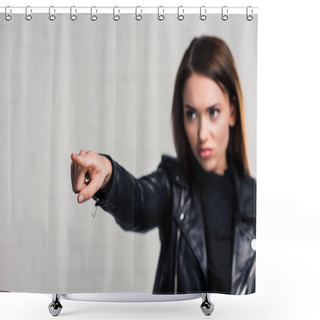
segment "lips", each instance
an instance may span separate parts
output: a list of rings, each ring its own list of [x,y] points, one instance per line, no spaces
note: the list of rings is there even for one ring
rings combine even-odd
[[[210,158],[213,152],[213,149],[209,148],[204,148],[200,147],[202,148],[198,148],[198,152],[201,158],[204,159]]]

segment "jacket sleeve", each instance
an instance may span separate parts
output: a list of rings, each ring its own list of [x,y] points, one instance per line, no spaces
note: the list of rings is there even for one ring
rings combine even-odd
[[[99,199],[96,204],[106,211],[113,215],[116,221],[124,230],[131,231],[145,232],[151,229],[167,222],[171,211],[171,186],[169,177],[164,167],[160,164],[157,170],[149,175],[137,179],[111,158],[107,156],[112,164],[113,170],[112,177],[109,183],[110,184],[105,192],[99,191],[96,195]]]

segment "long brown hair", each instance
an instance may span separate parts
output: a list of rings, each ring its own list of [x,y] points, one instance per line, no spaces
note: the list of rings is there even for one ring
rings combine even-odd
[[[230,128],[230,135],[227,150],[227,156],[232,158],[242,170],[244,174],[249,175],[249,170],[245,135],[244,106],[242,92],[239,79],[232,54],[224,41],[215,37],[203,36],[198,38],[193,39],[190,45],[185,52],[178,70],[175,83],[172,110],[172,121],[174,141],[178,159],[180,160],[185,170],[189,173],[190,164],[193,156],[184,128],[183,113],[183,101],[182,94],[187,79],[194,73],[200,74],[208,77],[218,84],[221,90],[228,95],[229,101],[235,108],[236,114],[236,121],[234,126]]]

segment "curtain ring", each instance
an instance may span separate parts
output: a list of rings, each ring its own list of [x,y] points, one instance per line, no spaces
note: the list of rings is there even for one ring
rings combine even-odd
[[[30,6],[27,6],[25,9],[25,19],[28,21],[32,20],[32,15],[29,13],[32,13],[32,10]],[[31,12],[28,12],[29,11]]]
[[[182,21],[184,18],[184,10],[183,6],[179,6],[178,9],[177,13],[178,17],[177,17],[179,21]],[[182,12],[183,13],[180,13],[180,9]]]
[[[158,9],[158,20],[160,21],[164,20],[165,16],[164,18],[164,11],[163,6],[159,6]],[[162,8],[162,14],[160,14],[160,8]]]
[[[56,17],[52,12],[52,10],[55,14],[56,10],[55,11],[54,6],[50,6],[49,9],[49,19],[50,21],[54,21],[56,18]]]
[[[12,17],[8,12],[8,11],[10,7],[11,6],[6,6],[5,9],[5,19],[6,21],[10,21],[12,18]],[[10,13],[12,13],[12,9],[10,9]]]
[[[223,6],[221,10],[221,17],[222,15],[221,19],[224,21],[227,21],[228,19],[228,10],[227,6]]]
[[[116,6],[113,8],[113,19],[114,21],[118,21],[120,18],[119,14],[120,12],[119,8]],[[115,14],[115,10],[117,9],[118,10],[118,14]]]
[[[137,6],[135,9],[136,20],[139,21],[143,20],[142,19],[142,10],[140,6]],[[141,15],[140,13],[139,16],[137,12],[139,7]]]
[[[75,13],[77,13],[77,10],[75,6],[71,6],[70,9],[70,18],[73,22],[74,21],[77,19],[77,15]],[[74,13],[73,12],[74,9]]]
[[[93,8],[97,8],[96,7],[95,6],[91,7],[90,15],[92,16],[90,17],[91,21],[96,21],[97,19],[97,14],[96,16],[97,12],[97,9],[95,10],[96,12],[96,14],[93,14]]]
[[[207,19],[206,13],[207,13],[206,7],[205,6],[201,6],[200,9],[200,20],[203,21]]]
[[[253,19],[253,10],[251,6],[248,6],[246,9],[246,20],[248,21],[252,21]],[[249,14],[249,7],[251,10],[251,14]]]

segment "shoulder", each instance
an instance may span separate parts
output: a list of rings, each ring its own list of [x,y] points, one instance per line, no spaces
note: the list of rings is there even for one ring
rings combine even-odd
[[[236,174],[237,178],[239,182],[243,188],[247,188],[246,187],[250,189],[256,188],[256,179],[248,175],[238,174]]]
[[[166,155],[162,155],[160,164],[158,165],[163,168],[177,170],[179,164],[177,158],[171,157],[173,156]]]
[[[256,183],[256,179],[247,174],[244,174],[243,171],[235,169],[234,171],[234,175],[235,181],[241,194],[246,195],[254,195],[255,197]]]
[[[255,187],[256,183],[256,181],[253,177],[246,173],[242,165],[238,163],[234,160],[230,158],[229,161],[231,169],[237,182],[237,183],[241,184],[242,187],[246,187],[246,186],[250,188]]]
[[[235,185],[238,201],[239,208],[243,215],[249,218],[254,218],[256,214],[256,180],[252,177],[236,170],[234,172],[234,179]]]
[[[168,155],[162,155],[161,161],[158,168],[165,171],[172,183],[180,185],[185,187],[188,186],[186,175],[183,169],[181,164],[178,159]]]

